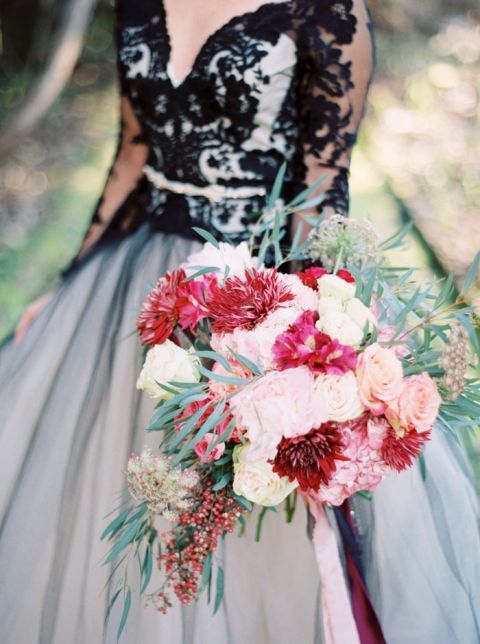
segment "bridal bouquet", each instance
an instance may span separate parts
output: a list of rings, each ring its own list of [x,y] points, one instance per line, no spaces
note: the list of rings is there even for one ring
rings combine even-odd
[[[455,298],[452,277],[435,290],[432,284],[420,286],[412,280],[413,270],[388,266],[384,251],[402,242],[404,231],[381,243],[370,224],[335,216],[317,225],[304,244],[293,243],[285,256],[281,246],[281,214],[272,201],[273,215],[265,225],[260,245],[220,243],[199,229],[206,243],[175,270],[160,278],[143,305],[136,325],[147,354],[136,385],[157,402],[148,431],[162,433],[158,450],[148,449],[129,459],[126,476],[132,503],[109,524],[103,535],[114,543],[107,561],[129,561],[136,553],[141,575],[141,590],[162,613],[172,605],[172,592],[183,604],[192,602],[215,581],[214,610],[221,604],[225,575],[214,557],[219,540],[245,522],[255,506],[262,506],[257,515],[257,539],[266,513],[284,502],[290,521],[299,494],[303,495],[316,519],[321,505],[339,505],[356,493],[368,497],[388,474],[404,470],[417,462],[426,477],[421,448],[429,441],[434,424],[450,432],[477,423],[480,416],[480,385],[468,373],[472,346],[478,352],[476,320],[462,293]],[[119,634],[124,627],[131,601],[131,588],[123,583],[112,598],[112,605],[123,592],[124,608]],[[309,259],[308,268],[282,273],[285,266],[298,257]],[[467,278],[463,292],[470,288],[478,267],[478,256]],[[151,589],[154,568],[160,569],[159,582]],[[158,527],[159,516],[169,521],[169,529]],[[274,265],[265,265],[270,250]]]

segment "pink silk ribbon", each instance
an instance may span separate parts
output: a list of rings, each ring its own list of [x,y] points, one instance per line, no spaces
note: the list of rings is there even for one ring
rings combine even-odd
[[[328,521],[323,504],[309,496],[308,502],[310,510],[315,520],[315,526],[313,534],[313,544],[320,574],[321,586],[321,600],[326,644],[361,644],[353,612],[339,553],[335,534]]]

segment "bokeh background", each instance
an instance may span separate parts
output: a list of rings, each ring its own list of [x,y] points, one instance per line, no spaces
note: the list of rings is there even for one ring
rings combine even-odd
[[[118,124],[118,100],[112,32],[113,12],[111,0],[1,0],[0,13],[0,339],[10,331],[26,303],[55,284],[58,272],[75,253],[103,186],[114,153]],[[414,225],[413,234],[398,260],[439,276],[452,271],[460,282],[480,244],[480,6],[476,0],[369,0],[377,39],[377,68],[358,145],[354,154],[351,179],[353,217],[368,217],[386,234],[410,220]],[[472,299],[480,306],[479,283]],[[477,450],[474,465],[480,461]]]

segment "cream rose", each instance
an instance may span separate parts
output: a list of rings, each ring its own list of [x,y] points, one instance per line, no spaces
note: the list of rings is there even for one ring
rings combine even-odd
[[[366,327],[368,331],[370,331],[377,326],[377,321],[371,310],[367,307],[357,298],[353,298],[345,303],[344,311],[363,332]]]
[[[343,312],[343,303],[340,299],[332,297],[322,297],[319,301],[317,309],[320,315],[321,316],[331,311],[338,311]]]
[[[441,399],[436,384],[426,371],[419,374],[411,376],[405,379],[403,388],[398,401],[398,411],[400,422],[405,429],[413,428],[419,432],[424,432],[430,430],[438,415]]]
[[[251,444],[235,446],[233,454],[234,470],[233,489],[236,494],[244,497],[253,503],[265,506],[274,506],[279,504],[299,485],[296,481],[290,482],[287,477],[279,477],[273,470],[271,465],[266,460],[257,460]]]
[[[198,360],[192,353],[183,349],[168,339],[167,341],[160,345],[156,345],[149,350],[136,384],[137,389],[144,390],[151,398],[167,400],[175,395],[161,388],[157,383],[168,385],[172,381],[188,383],[194,383],[199,381],[200,375],[196,367]]]
[[[366,348],[359,356],[356,372],[362,403],[374,413],[384,413],[388,402],[398,398],[403,386],[403,369],[400,361],[393,350],[381,347],[377,342]]]
[[[358,346],[361,342],[363,338],[363,331],[347,314],[341,311],[331,310],[323,314],[317,322],[316,327],[321,331],[345,345]]]
[[[363,413],[364,408],[360,400],[357,381],[354,373],[350,371],[343,375],[321,374],[316,380],[316,390],[320,393],[322,404],[326,405],[329,418],[332,421],[343,422],[357,418]]]
[[[339,299],[343,302],[349,300],[355,296],[356,287],[354,283],[350,283],[341,278],[336,275],[330,274],[326,274],[318,279],[318,287],[320,298],[327,297],[331,297]]]

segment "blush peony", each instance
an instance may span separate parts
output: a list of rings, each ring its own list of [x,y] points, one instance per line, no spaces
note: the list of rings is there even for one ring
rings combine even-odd
[[[288,438],[308,433],[313,427],[317,427],[327,420],[326,408],[320,404],[315,389],[313,376],[307,367],[299,367],[279,372],[270,372],[261,378],[246,386],[231,399],[231,406],[239,428],[244,430],[246,435],[258,457],[267,460],[275,457],[277,445],[282,438]]]
[[[258,266],[256,259],[251,256],[247,242],[242,242],[236,246],[223,242],[219,242],[217,247],[208,242],[203,245],[202,249],[190,255],[182,267],[188,276],[196,273],[200,269],[197,267],[215,267],[219,269],[217,276],[221,280],[228,266],[228,275],[231,277],[235,276],[244,277],[246,269],[250,270]]]

